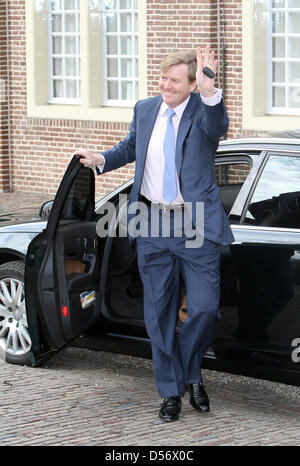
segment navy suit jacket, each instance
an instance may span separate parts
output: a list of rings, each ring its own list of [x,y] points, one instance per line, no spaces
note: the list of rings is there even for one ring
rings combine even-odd
[[[181,194],[185,202],[194,204],[198,202],[204,202],[204,237],[219,244],[230,244],[234,239],[222,203],[218,186],[216,182],[214,164],[214,158],[219,142],[219,138],[227,132],[229,122],[223,100],[215,106],[209,106],[204,104],[199,94],[193,92],[182,116],[178,130],[176,146],[176,166]],[[161,95],[151,98],[139,101],[135,105],[133,118],[128,136],[122,141],[111,149],[102,153],[105,158],[104,172],[110,171],[135,161],[135,176],[129,202],[138,201],[142,182],[148,145],[156,118],[162,101]],[[192,213],[195,215],[195,208]]]

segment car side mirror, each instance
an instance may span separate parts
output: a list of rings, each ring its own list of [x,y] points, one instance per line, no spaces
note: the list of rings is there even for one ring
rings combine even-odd
[[[54,201],[52,200],[50,201],[48,201],[42,204],[39,214],[40,218],[44,219],[49,217],[53,204]]]

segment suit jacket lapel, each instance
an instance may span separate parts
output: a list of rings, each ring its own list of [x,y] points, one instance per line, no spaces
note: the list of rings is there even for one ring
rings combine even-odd
[[[176,145],[176,150],[175,159],[177,174],[179,179],[180,172],[183,158],[183,154],[182,150],[184,141],[186,137],[192,123],[192,117],[197,106],[198,101],[197,97],[192,93],[187,106],[181,118],[180,124],[178,130]]]

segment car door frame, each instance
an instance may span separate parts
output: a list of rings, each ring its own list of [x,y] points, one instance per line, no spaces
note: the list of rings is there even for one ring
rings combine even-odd
[[[299,365],[293,363],[292,358],[293,346],[285,344],[270,344],[267,342],[243,341],[239,341],[232,338],[219,338],[217,334],[214,344],[215,354],[220,357],[226,367],[230,364],[230,371],[238,368],[237,373],[249,373],[252,362],[256,376],[259,372],[256,365],[259,363],[262,375],[268,374],[268,378],[275,380],[285,378],[288,384],[290,380],[291,382],[300,385],[299,372]],[[245,189],[238,194],[241,198],[237,201],[238,206],[234,205],[229,217],[235,238],[235,242],[229,247],[225,247],[226,251],[225,253],[228,257],[232,254],[230,251],[231,247],[245,248],[253,246],[259,248],[269,244],[269,248],[283,248],[294,247],[296,252],[299,253],[300,247],[300,228],[287,228],[272,226],[262,226],[249,224],[244,222],[245,217],[254,192],[268,160],[271,155],[292,155],[300,157],[300,154],[295,154],[295,151],[270,149],[262,151],[261,156],[261,161],[257,166],[255,171],[245,183]],[[227,348],[230,352],[223,351]],[[293,338],[290,339],[292,344]]]
[[[95,176],[92,169],[84,166],[79,162],[80,156],[75,154],[69,164],[60,184],[55,197],[46,228],[32,240],[28,248],[25,265],[25,294],[29,333],[31,337],[32,343],[30,354],[32,365],[36,367],[70,342],[71,338],[66,341],[64,330],[65,322],[61,323],[57,321],[62,315],[65,320],[70,319],[71,308],[64,316],[66,303],[59,303],[57,299],[60,287],[53,250],[65,201],[79,173],[87,173],[90,183],[88,190],[87,208],[85,212],[85,217],[80,223],[95,221],[95,230],[96,232],[95,209]],[[99,298],[97,296],[97,311],[93,317],[91,324],[98,318],[100,312],[98,304]],[[47,307],[49,312],[46,317],[42,304]],[[79,336],[81,332],[85,330],[86,324],[74,337]]]

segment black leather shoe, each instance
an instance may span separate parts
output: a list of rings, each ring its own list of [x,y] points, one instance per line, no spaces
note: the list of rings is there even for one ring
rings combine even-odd
[[[203,383],[197,383],[193,384],[189,384],[187,385],[190,395],[190,404],[197,410],[202,413],[206,413],[209,412],[209,399],[204,387]]]
[[[159,417],[165,422],[169,422],[177,420],[179,418],[179,414],[181,410],[181,405],[182,405],[180,397],[177,397],[173,396],[175,397],[170,397],[162,399],[161,407],[159,413]]]

